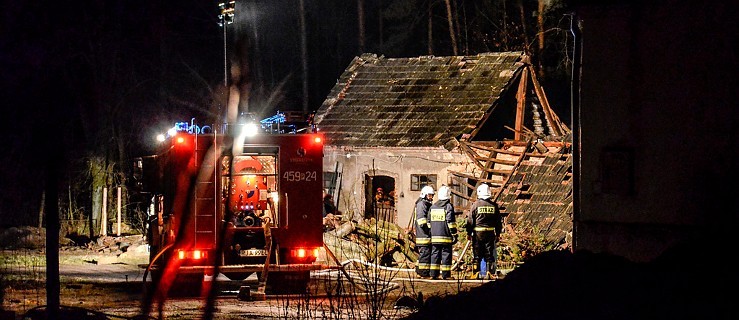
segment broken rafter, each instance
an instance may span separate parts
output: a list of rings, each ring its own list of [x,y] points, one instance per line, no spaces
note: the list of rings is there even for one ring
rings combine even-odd
[[[502,176],[507,176],[511,174],[512,172],[512,170],[508,169],[494,169],[490,168],[492,169],[486,169],[485,171],[492,174]]]
[[[485,168],[484,167],[476,158],[478,156],[477,152],[476,152],[470,148],[469,143],[470,142],[464,141],[460,141],[460,149],[472,160],[475,165],[481,169]]]
[[[499,164],[506,165],[513,165],[517,162],[512,160],[499,159],[493,156],[489,157],[485,157],[479,156],[474,159],[483,161],[492,162]],[[518,156],[519,153],[514,154]]]
[[[518,156],[521,153],[519,152],[509,150],[491,147],[473,144],[470,144],[469,147],[483,150],[496,153],[497,154],[505,154],[514,155]]]
[[[531,144],[531,140],[528,140],[524,152],[522,152],[519,158],[516,162],[510,172],[514,172],[516,168],[518,168],[523,160],[526,156],[526,154],[525,150],[528,150]],[[497,199],[502,193],[505,187],[508,183],[512,175],[508,175],[505,179],[500,187],[496,191],[496,193],[494,197],[493,196],[493,201],[497,201]]]
[[[508,126],[505,126],[503,127],[512,131],[516,134],[523,133],[521,132],[525,132],[524,134],[528,137],[540,137],[539,135],[524,126],[522,126],[523,131],[521,130],[517,130]],[[521,140],[514,139],[514,141],[520,141],[524,143],[526,143]]]
[[[471,179],[475,180],[479,178],[474,176],[473,175],[456,171],[450,170],[448,170],[449,173],[463,178]]]
[[[523,126],[524,120],[524,114],[526,102],[526,92],[528,81],[528,75],[531,71],[530,67],[525,70],[529,72],[521,72],[521,77],[519,83],[518,90],[516,94],[517,105],[516,106],[516,114],[515,123],[514,140],[521,140],[521,131]]]
[[[554,141],[542,141],[543,144],[548,147],[571,147],[571,142]],[[527,142],[523,141],[522,141],[507,140],[503,142],[504,146],[504,147],[521,146],[526,146]]]
[[[468,201],[472,201],[472,198],[469,196],[453,189],[451,189],[451,193],[457,195],[457,196],[462,198]],[[468,187],[471,187],[471,185],[467,184]]]

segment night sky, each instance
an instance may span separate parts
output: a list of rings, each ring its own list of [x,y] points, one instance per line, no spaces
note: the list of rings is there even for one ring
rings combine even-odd
[[[213,124],[225,108],[224,71],[224,44],[229,58],[236,56],[248,62],[248,76],[251,87],[250,110],[262,118],[273,115],[277,111],[303,111],[301,48],[298,0],[238,0],[234,23],[227,25],[225,42],[223,29],[219,24],[218,1],[187,0],[169,1],[118,0],[58,2],[2,1],[0,25],[0,62],[4,124],[0,129],[7,144],[0,156],[4,165],[0,168],[0,202],[0,216],[4,224],[31,223],[36,219],[46,168],[57,165],[63,190],[86,178],[85,162],[100,156],[125,173],[133,157],[153,152],[154,136],[179,121]],[[305,0],[308,73],[308,112],[316,110],[352,59],[364,52],[383,54],[388,57],[409,57],[429,54],[426,38],[428,2],[419,0],[365,1],[365,45],[360,47],[357,23],[357,2],[341,0]],[[460,55],[491,51],[511,51],[521,49],[502,42],[487,30],[494,30],[483,14],[473,17],[473,13],[495,12],[478,1],[458,1],[460,16],[465,18],[466,40],[460,42]],[[436,1],[432,7],[434,23],[434,56],[451,55],[443,1]],[[549,84],[550,100],[556,108],[556,88]],[[528,5],[536,6],[536,1],[527,1]]]

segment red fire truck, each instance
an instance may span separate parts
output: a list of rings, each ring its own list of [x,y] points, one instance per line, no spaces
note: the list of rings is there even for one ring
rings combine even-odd
[[[155,155],[139,158],[135,166],[142,189],[152,197],[148,238],[151,254],[148,268],[155,282],[171,283],[180,282],[195,284],[220,273],[233,280],[242,280],[255,273],[268,288],[299,290],[307,287],[310,270],[325,269],[325,265],[317,264],[316,259],[323,245],[322,222],[322,200],[323,136],[317,133],[271,134],[252,128],[252,134],[244,133],[249,126],[232,126],[226,135],[203,129],[174,132],[164,139],[160,151]]]

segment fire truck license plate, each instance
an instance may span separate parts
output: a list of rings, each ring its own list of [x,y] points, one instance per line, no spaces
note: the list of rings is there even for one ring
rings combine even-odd
[[[266,250],[262,249],[247,249],[245,250],[241,250],[240,252],[240,256],[248,257],[253,256],[266,256]]]

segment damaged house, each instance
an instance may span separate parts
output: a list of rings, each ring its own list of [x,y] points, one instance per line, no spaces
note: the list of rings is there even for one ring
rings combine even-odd
[[[526,55],[521,52],[501,52],[468,56],[395,58],[366,54],[355,58],[341,76],[315,116],[315,123],[326,138],[324,150],[324,184],[347,221],[375,218],[406,228],[412,228],[414,204],[423,186],[430,185],[436,190],[444,184],[451,186],[453,193],[452,200],[462,219],[475,197],[476,187],[485,181],[496,189],[494,196],[510,215],[507,219],[509,234],[515,237],[519,232],[534,232],[564,248],[570,245],[572,226],[572,160],[570,151],[569,130],[551,109]]]

